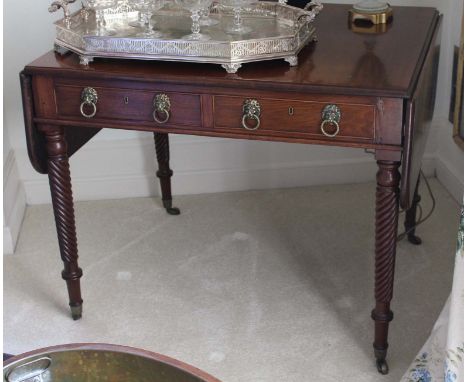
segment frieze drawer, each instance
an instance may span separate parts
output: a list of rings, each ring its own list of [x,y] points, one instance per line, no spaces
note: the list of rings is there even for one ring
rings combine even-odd
[[[83,120],[128,121],[136,121],[144,123],[152,123],[157,126],[201,127],[201,103],[199,94],[176,93],[155,89],[154,91],[86,86],[64,85],[59,85],[55,87],[58,118],[70,118]]]
[[[219,95],[214,97],[214,128],[220,130],[245,130],[252,134],[272,134],[280,136],[284,134],[291,136],[340,140],[373,141],[375,136],[375,106],[371,104],[322,102],[297,100],[227,96]]]

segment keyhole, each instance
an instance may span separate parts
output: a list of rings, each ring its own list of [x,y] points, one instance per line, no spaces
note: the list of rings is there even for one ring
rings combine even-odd
[[[294,115],[294,108],[293,107],[289,107],[288,109],[288,113],[290,116]]]
[[[129,100],[128,96],[125,96],[124,99],[124,103],[127,104],[128,104]]]

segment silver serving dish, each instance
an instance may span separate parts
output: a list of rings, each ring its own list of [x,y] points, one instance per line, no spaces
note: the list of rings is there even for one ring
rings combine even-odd
[[[241,35],[226,34],[224,27],[233,20],[233,9],[217,4],[212,7],[210,16],[219,20],[219,24],[211,27],[202,27],[202,32],[210,36],[210,40],[204,41],[183,40],[183,36],[190,32],[191,22],[189,13],[177,7],[172,3],[153,14],[152,18],[158,30],[164,33],[162,38],[144,38],[136,36],[138,29],[128,26],[129,21],[136,19],[138,15],[125,0],[114,9],[106,10],[106,24],[116,32],[113,36],[97,36],[89,33],[96,28],[96,18],[94,12],[83,9],[73,14],[68,13],[68,4],[76,0],[60,0],[53,3],[49,10],[54,11],[62,7],[66,16],[55,23],[56,27],[55,50],[60,53],[71,51],[79,54],[82,65],[87,65],[97,57],[154,60],[181,61],[220,64],[227,72],[234,73],[245,63],[265,60],[284,59],[292,66],[298,65],[297,55],[306,44],[315,39],[314,20],[323,7],[318,0],[311,1],[305,9],[289,6],[284,2],[259,1],[243,11],[242,16],[245,25],[252,27],[252,32]]]

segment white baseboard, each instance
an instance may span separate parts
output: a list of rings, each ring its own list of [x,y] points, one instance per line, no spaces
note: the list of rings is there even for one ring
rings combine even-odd
[[[25,212],[26,206],[26,194],[19,176],[15,155],[13,150],[10,150],[4,164],[4,176],[3,189],[4,193],[3,198],[4,215],[3,238],[3,250],[4,254],[10,254],[14,253],[21,226]]]
[[[452,196],[459,204],[463,204],[463,200],[464,184],[463,175],[457,174],[454,170],[453,172],[453,167],[448,164],[442,156],[438,156],[436,160],[436,176],[443,185]]]
[[[179,171],[175,168],[172,184],[173,195],[210,193],[259,189],[281,188],[328,184],[361,183],[373,180],[375,163],[371,161],[346,160],[341,163],[303,163],[295,165],[273,168],[266,167],[207,170]],[[119,176],[84,177],[73,177],[73,193],[75,201],[128,198],[133,197],[147,197],[159,194],[159,182],[154,173],[142,173],[140,174],[127,174]],[[39,204],[50,203],[50,195],[49,186],[46,176],[44,180],[25,181],[28,204]]]
[[[242,141],[225,139],[211,139],[191,137],[171,137],[171,166],[175,172],[172,179],[174,195],[280,188],[332,184],[358,183],[374,181],[376,170],[375,160],[372,155],[366,154],[361,150],[312,146],[305,145]],[[155,175],[156,167],[153,140],[134,139],[126,141],[94,141],[84,148],[71,159],[73,191],[75,201],[155,196],[159,194],[159,183]],[[22,172],[28,204],[39,204],[50,203],[50,194],[47,176],[33,173],[29,163],[22,163]],[[424,161],[424,171],[429,176],[433,176],[435,171],[435,160],[433,156],[427,156]],[[18,154],[24,161],[28,161],[27,153]]]
[[[13,242],[13,238],[10,231],[9,227],[4,226],[3,229],[3,251],[4,255],[8,255],[14,253],[15,246]]]

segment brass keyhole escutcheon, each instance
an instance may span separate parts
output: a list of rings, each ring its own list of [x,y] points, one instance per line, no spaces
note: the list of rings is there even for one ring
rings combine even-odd
[[[128,96],[125,96],[124,98],[124,102],[127,106],[129,102],[129,100]]]
[[[291,116],[295,115],[294,114],[294,109],[293,107],[289,107],[288,110],[288,114]]]

